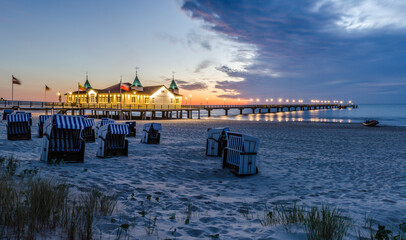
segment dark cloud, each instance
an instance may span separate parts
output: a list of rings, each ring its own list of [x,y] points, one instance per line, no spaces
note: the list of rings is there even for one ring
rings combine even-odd
[[[243,73],[230,68],[226,64],[216,68],[231,77],[244,78],[239,82],[218,82],[215,87],[230,92],[235,92],[247,97],[268,97],[269,95],[285,97],[322,97],[329,98],[334,96],[366,102],[374,101],[387,102],[406,102],[406,86],[397,84],[406,80],[406,32],[403,28],[373,28],[361,31],[357,30],[348,31],[335,23],[345,17],[334,4],[328,4],[328,0],[315,11],[315,6],[318,2],[313,0],[295,1],[266,1],[244,0],[228,1],[186,0],[181,8],[192,18],[201,19],[208,23],[208,28],[231,37],[237,41],[255,45],[258,49],[255,61]],[[376,92],[389,93],[380,95],[374,98]],[[395,84],[384,85],[387,81]]]
[[[207,68],[212,65],[213,62],[209,60],[205,60],[203,61],[197,65],[196,70],[195,68],[195,73],[200,72],[202,70]]]
[[[203,82],[199,82],[194,80],[192,81],[188,81],[177,79],[175,79],[175,81],[180,89],[183,90],[204,90],[208,88],[208,87],[207,83]],[[172,78],[166,78],[165,81],[169,83],[172,81]]]
[[[194,83],[184,84],[180,84],[180,89],[189,90],[204,90],[208,88],[208,85],[206,83],[200,82],[196,82]]]

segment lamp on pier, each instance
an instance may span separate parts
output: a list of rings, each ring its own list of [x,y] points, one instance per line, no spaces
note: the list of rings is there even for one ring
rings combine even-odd
[[[240,105],[240,98],[238,98],[238,105]]]
[[[57,93],[59,99],[59,103],[61,103],[61,95],[60,91],[58,91],[58,95]]]
[[[208,102],[209,98],[206,98],[206,105],[208,105]]]
[[[223,98],[223,105],[225,105],[226,98]]]
[[[192,95],[189,95],[190,99],[190,106],[192,103]]]

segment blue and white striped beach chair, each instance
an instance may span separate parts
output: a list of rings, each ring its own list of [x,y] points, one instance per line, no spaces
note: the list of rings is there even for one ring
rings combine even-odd
[[[84,130],[82,133],[84,138],[86,142],[95,142],[95,130],[93,128],[95,124],[94,119],[90,118],[84,118],[85,129]]]
[[[159,132],[162,128],[160,123],[148,123],[143,125],[143,135],[141,141],[141,143],[152,144],[159,144],[160,142],[160,132]]]
[[[227,147],[227,139],[226,134],[229,130],[228,126],[227,128],[210,128],[206,131],[208,131],[208,137],[206,143],[206,155],[209,156],[213,156],[218,157],[222,156],[223,150],[226,145]]]
[[[100,121],[96,122],[95,127],[95,136],[97,140],[98,136],[98,133],[100,128],[105,125],[108,124],[114,124],[115,122],[115,120],[107,118],[102,118]]]
[[[231,168],[235,174],[243,176],[244,175],[249,175],[256,174],[258,171],[256,161],[257,163],[257,154],[259,143],[259,139],[254,137],[237,133],[227,132],[227,147],[224,148],[223,159],[223,168]]]
[[[3,112],[2,120],[6,120],[7,119],[7,115],[10,114],[14,113],[13,112],[13,110],[9,109],[5,109]]]
[[[126,138],[129,132],[129,128],[127,124],[117,124],[112,123],[102,126],[99,130],[99,135],[97,141],[99,147],[97,153],[97,157],[118,156],[123,155],[128,156],[128,141]]]
[[[41,115],[39,116],[38,129],[38,135],[41,139],[43,136],[43,129],[45,121],[53,115]]]
[[[19,114],[8,114],[7,117],[7,139],[10,140],[30,140],[31,138],[31,127],[29,123],[30,115],[25,113],[21,113]]]
[[[69,162],[84,162],[85,142],[82,137],[82,132],[85,126],[83,118],[78,116],[62,115],[55,114],[47,120],[44,125],[44,135],[41,156],[41,160],[50,163],[59,163],[60,161]]]

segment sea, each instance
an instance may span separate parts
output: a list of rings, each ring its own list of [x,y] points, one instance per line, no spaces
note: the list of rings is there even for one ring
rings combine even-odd
[[[206,111],[202,111],[201,118],[210,119],[218,119],[241,120],[255,121],[278,122],[301,122],[305,121],[310,122],[322,122],[345,123],[361,123],[368,119],[379,120],[380,125],[395,126],[406,126],[406,104],[393,104],[389,105],[383,104],[377,105],[363,104],[358,106],[358,108],[334,109],[328,109],[305,111],[280,112],[264,113],[259,114],[257,109],[257,113],[253,114],[251,109],[244,109],[243,113],[241,116],[238,109],[230,110],[228,116],[224,116],[224,110],[213,110],[210,118],[208,117]]]

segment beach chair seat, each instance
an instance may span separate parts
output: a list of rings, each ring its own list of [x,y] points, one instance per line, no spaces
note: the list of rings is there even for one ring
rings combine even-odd
[[[17,114],[8,114],[7,117],[7,139],[10,140],[30,140],[31,138],[31,127],[29,123],[30,118],[29,114],[24,113],[21,113]]]
[[[227,139],[226,134],[229,130],[228,126],[227,128],[210,128],[206,131],[208,131],[208,137],[206,141],[206,155],[209,156],[219,157],[222,156],[223,150],[226,145],[227,145]]]
[[[97,139],[98,146],[97,157],[103,157],[101,158],[112,156],[128,156],[128,141],[126,138],[129,132],[129,128],[127,124],[119,124],[112,123],[102,126],[99,130],[99,135]]]
[[[67,162],[84,162],[85,142],[82,136],[82,132],[85,126],[83,118],[78,116],[61,115],[55,114],[48,118],[44,123],[43,140],[41,156],[41,160],[50,163],[58,163],[62,161]]]
[[[95,124],[94,119],[90,118],[87,118],[87,115],[84,119],[85,128],[82,133],[83,135],[84,140],[87,142],[95,142],[95,130],[93,128]]]
[[[3,112],[2,120],[6,120],[7,119],[7,115],[10,114],[14,113],[13,112],[13,110],[9,109],[5,109]]]
[[[136,137],[136,123],[135,121],[131,121],[129,122],[125,122],[125,124],[129,125],[129,134],[126,136],[131,137]]]
[[[95,128],[94,126],[95,134],[95,138],[97,139],[99,135],[98,132],[99,134],[99,129],[103,126],[107,124],[111,124],[115,123],[115,120],[107,118],[102,118],[101,120],[95,123]]]
[[[235,174],[240,176],[256,174],[258,172],[257,165],[257,154],[259,143],[259,139],[250,136],[237,133],[227,132],[227,145],[223,151],[223,168],[228,168],[232,169]]]
[[[38,129],[38,137],[41,138],[43,137],[43,129],[44,129],[43,127],[46,120],[52,116],[53,115],[41,115],[39,116]]]
[[[148,123],[143,125],[143,134],[141,139],[141,143],[152,144],[159,144],[160,142],[160,132],[159,132],[162,128],[160,123]]]

